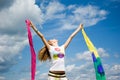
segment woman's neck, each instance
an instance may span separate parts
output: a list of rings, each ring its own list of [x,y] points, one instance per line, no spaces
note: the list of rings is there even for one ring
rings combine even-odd
[[[51,46],[58,47],[58,44],[54,45]]]

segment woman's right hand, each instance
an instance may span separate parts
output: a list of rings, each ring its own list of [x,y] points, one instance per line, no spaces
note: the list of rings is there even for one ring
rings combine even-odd
[[[32,21],[30,21],[30,25],[32,28],[33,24]]]
[[[24,21],[28,24],[26,25],[31,25],[30,19],[29,21],[28,19]]]

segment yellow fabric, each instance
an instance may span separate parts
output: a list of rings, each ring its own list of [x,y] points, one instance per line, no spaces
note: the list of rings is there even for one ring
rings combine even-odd
[[[96,58],[99,57],[99,56],[96,49],[86,34],[83,28],[82,29],[82,33],[84,38],[89,50],[90,50],[91,54],[93,51]]]

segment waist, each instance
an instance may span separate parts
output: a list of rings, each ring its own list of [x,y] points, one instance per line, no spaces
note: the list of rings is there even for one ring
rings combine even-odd
[[[53,77],[60,78],[66,77],[65,72],[66,71],[49,71],[49,74],[48,75]]]
[[[65,71],[49,71],[49,73],[57,74],[61,74],[61,75],[65,74]]]
[[[55,62],[51,64],[50,71],[65,71],[65,66],[64,62]]]

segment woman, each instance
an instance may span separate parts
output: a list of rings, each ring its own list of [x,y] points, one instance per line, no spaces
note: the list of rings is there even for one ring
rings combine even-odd
[[[42,40],[45,46],[39,51],[38,57],[40,61],[46,61],[47,59],[51,60],[52,63],[50,68],[49,71],[48,76],[48,80],[69,80],[66,78],[65,71],[65,65],[64,60],[65,54],[65,50],[68,46],[71,41],[76,34],[82,29],[83,25],[81,23],[80,25],[70,36],[66,42],[61,46],[58,46],[58,40],[54,39],[49,40],[47,41],[41,32],[39,32],[35,26],[34,26],[32,22],[31,21],[31,26],[33,29],[38,35]]]

